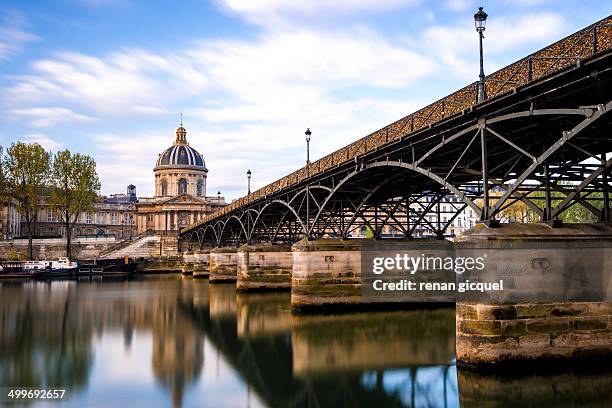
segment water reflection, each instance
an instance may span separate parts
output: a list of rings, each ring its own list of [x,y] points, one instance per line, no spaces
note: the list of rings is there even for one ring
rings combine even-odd
[[[595,405],[604,402],[612,390],[611,375],[565,375],[511,380],[457,371],[454,365],[454,309],[424,311],[305,316],[291,315],[289,293],[237,294],[232,285],[210,285],[205,281],[167,275],[112,282],[22,282],[0,283],[0,386],[69,387],[69,406],[237,406],[353,406],[426,407],[481,406],[485,400],[492,406],[539,404]]]

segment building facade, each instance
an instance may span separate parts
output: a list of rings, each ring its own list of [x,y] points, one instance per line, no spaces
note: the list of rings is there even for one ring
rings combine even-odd
[[[225,205],[224,201],[221,196],[210,197],[206,195],[208,171],[203,156],[188,143],[186,130],[181,124],[176,131],[176,136],[173,145],[166,149],[158,156],[154,169],[154,197],[146,198],[139,198],[135,206],[135,221],[137,228],[137,233],[141,234],[151,230],[160,233],[175,232],[200,219],[206,215]]]
[[[136,197],[135,186],[131,185],[127,189],[127,194],[113,194],[107,197],[101,196],[95,204],[92,211],[81,213],[73,227],[72,232],[72,238],[85,237],[114,237],[118,239],[127,239],[135,234],[134,216]],[[58,212],[50,206],[45,199],[39,206],[35,236],[42,238],[65,238],[66,234],[65,226]],[[23,224],[20,229],[25,235],[26,228]]]

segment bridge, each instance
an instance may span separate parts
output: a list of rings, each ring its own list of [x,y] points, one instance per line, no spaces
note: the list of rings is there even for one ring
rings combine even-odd
[[[202,247],[269,241],[295,242],[303,237],[316,238],[327,236],[343,237],[367,225],[379,237],[384,226],[392,226],[404,236],[412,236],[420,229],[426,229],[441,237],[457,215],[467,206],[479,214],[482,221],[489,223],[498,221],[503,210],[517,201],[522,201],[543,221],[552,221],[574,205],[584,206],[601,220],[610,221],[609,195],[604,195],[604,208],[598,208],[590,202],[599,192],[608,191],[607,174],[611,162],[605,154],[611,150],[609,110],[611,106],[610,79],[612,55],[612,18],[608,17],[485,77],[487,99],[477,103],[477,81],[429,105],[240,199],[182,230],[181,237]],[[433,219],[425,214],[438,203],[448,201],[450,195],[460,199],[447,205],[447,214],[435,213]],[[492,189],[502,194],[492,198]]]
[[[580,356],[612,357],[609,341],[612,311],[612,232],[610,198],[612,79],[612,15],[485,77],[485,98],[477,98],[479,83],[473,83],[242,198],[180,231],[182,248],[210,257],[210,282],[235,281],[239,290],[291,289],[291,306],[296,310],[386,306],[397,307],[398,301],[364,298],[367,271],[362,271],[362,253],[389,250],[388,245],[417,257],[429,252],[458,259],[459,251],[474,250],[491,254],[485,272],[503,272],[515,290],[520,287],[533,295],[509,291],[496,298],[469,302],[457,300],[457,364],[493,364],[540,359],[574,359]],[[478,216],[478,223],[452,242],[454,221],[467,211]],[[520,205],[528,214],[519,224],[506,214]],[[577,207],[586,216],[574,223],[563,221]],[[354,239],[366,235],[374,239]]]

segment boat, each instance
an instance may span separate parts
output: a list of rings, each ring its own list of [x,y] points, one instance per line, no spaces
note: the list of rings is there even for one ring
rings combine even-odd
[[[0,266],[0,278],[30,278],[39,279],[62,278],[74,278],[92,276],[122,276],[136,273],[138,263],[135,259],[126,257],[122,258],[96,260],[96,259],[77,262],[71,261],[66,256],[57,260],[22,261],[20,262],[3,262]]]
[[[66,257],[61,257],[56,261],[49,261],[45,260],[41,261],[28,261],[23,264],[23,268],[24,272],[29,272],[30,276],[34,278],[39,277],[60,277],[76,275],[78,272],[78,263],[70,260]]]
[[[96,260],[82,262],[78,269],[78,276],[103,275],[109,276],[110,275],[123,275],[135,273],[137,269],[137,262],[132,258],[125,257],[123,258]]]

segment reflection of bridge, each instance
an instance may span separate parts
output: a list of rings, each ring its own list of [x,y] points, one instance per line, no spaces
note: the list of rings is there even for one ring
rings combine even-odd
[[[453,401],[457,392],[456,381],[449,371],[453,355],[453,312],[448,310],[433,317],[417,313],[407,313],[381,320],[380,316],[337,316],[326,324],[321,324],[321,319],[309,322],[302,319],[292,320],[287,308],[289,300],[287,296],[241,296],[236,300],[235,289],[225,286],[210,286],[210,306],[216,305],[214,310],[204,304],[179,303],[179,310],[199,328],[255,393],[269,406],[388,406],[392,407],[415,406],[414,401],[430,401],[430,405],[443,405],[442,401]],[[296,366],[303,366],[319,351],[327,352],[334,363],[327,362],[327,367],[322,367],[315,361],[310,371],[296,373]],[[440,361],[409,363],[415,348],[423,347],[420,356],[444,354]],[[406,350],[398,355],[391,352],[380,354],[392,336],[397,344],[403,342]],[[355,353],[374,347],[368,355],[347,357],[350,343],[363,347]],[[392,385],[388,380],[388,357],[395,358],[395,365],[398,369],[394,371]],[[261,326],[262,320],[272,316],[282,324],[269,327]],[[339,338],[335,335],[343,320],[345,327],[352,327],[351,331]],[[309,344],[296,350],[294,342],[300,342]],[[420,330],[433,321],[432,331]],[[420,370],[428,370],[428,376],[419,377]],[[398,336],[399,332],[412,334],[410,338]],[[371,336],[351,336],[360,331]],[[438,336],[429,337],[435,329]],[[438,345],[445,351],[435,350]],[[224,311],[218,305],[226,305]]]
[[[225,244],[265,241],[296,241],[304,236],[315,238],[326,236],[344,237],[364,225],[380,236],[383,226],[392,227],[403,236],[412,236],[417,229],[425,228],[441,237],[463,208],[470,207],[486,222],[498,223],[502,211],[519,200],[543,221],[553,221],[574,205],[582,206],[602,220],[610,220],[608,173],[612,160],[605,155],[612,150],[611,127],[608,112],[612,107],[610,80],[612,73],[612,16],[603,20],[486,77],[487,100],[476,104],[476,82],[313,163],[238,200],[225,208],[182,230],[182,236],[192,244],[220,246]],[[448,201],[446,213],[426,214]],[[595,196],[603,197],[603,205],[595,205],[592,200]],[[500,194],[493,199],[490,193],[493,189]],[[450,196],[457,196],[459,201],[449,201]],[[416,211],[415,204],[421,205],[421,211]]]

